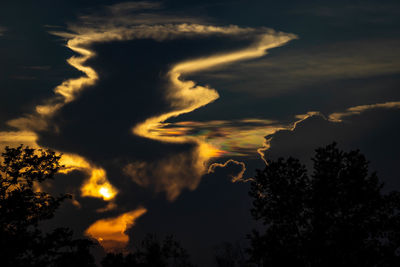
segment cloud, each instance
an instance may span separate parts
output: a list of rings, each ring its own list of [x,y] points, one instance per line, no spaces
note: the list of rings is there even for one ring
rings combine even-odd
[[[162,7],[162,4],[159,2],[137,1],[139,2],[128,2],[118,3],[113,5],[107,6],[107,9],[112,13],[118,16],[122,14],[127,13],[134,11],[150,10],[154,9],[158,9]]]
[[[111,185],[106,176],[106,173],[104,169],[96,166],[84,158],[75,154],[58,152],[63,154],[60,160],[60,164],[65,166],[59,170],[59,173],[67,174],[77,170],[81,171],[87,174],[88,178],[84,182],[81,189],[81,195],[83,196],[96,197],[101,198],[106,201],[112,200],[119,191]],[[37,144],[38,138],[36,133],[32,131],[22,131],[6,131],[0,132],[0,149],[2,150],[7,146],[12,147],[16,147],[22,144],[37,149],[43,147]]]
[[[6,124],[11,127],[23,131],[42,131],[47,129],[48,127],[48,123],[46,119],[42,117],[33,115],[32,114],[28,114],[23,117],[18,118],[7,121]]]
[[[80,23],[68,26],[71,32],[54,32],[52,33],[67,39],[67,46],[82,56],[69,58],[68,63],[85,74],[82,78],[67,80],[55,89],[55,93],[61,96],[64,102],[53,102],[47,105],[40,106],[36,109],[39,114],[46,115],[52,114],[64,105],[74,100],[81,90],[95,84],[98,79],[98,75],[94,69],[84,64],[96,54],[91,48],[94,44],[118,41],[125,41],[139,39],[153,39],[160,42],[180,38],[207,37],[214,36],[234,38],[238,40],[248,40],[249,44],[244,48],[233,51],[188,60],[174,64],[165,76],[168,82],[165,98],[170,104],[170,111],[150,118],[134,126],[132,132],[138,136],[163,142],[172,143],[186,143],[195,144],[196,148],[192,151],[188,152],[191,158],[187,169],[172,170],[168,165],[185,161],[180,154],[170,159],[160,160],[156,165],[143,162],[129,164],[124,170],[140,185],[147,186],[151,182],[143,182],[143,179],[151,179],[142,174],[150,175],[147,170],[165,170],[166,178],[153,180],[157,191],[166,191],[168,199],[174,200],[184,187],[193,189],[197,186],[201,176],[206,173],[208,163],[210,159],[221,155],[222,150],[207,142],[201,137],[180,135],[174,136],[160,134],[166,120],[191,112],[216,100],[219,96],[216,90],[205,86],[197,85],[194,81],[182,79],[184,75],[219,67],[239,61],[254,59],[266,55],[267,50],[283,45],[296,37],[295,35],[279,32],[265,28],[242,28],[236,25],[222,26],[194,23],[195,20],[184,18],[185,23],[179,22],[183,17],[174,17],[164,14],[142,13],[139,17],[128,12],[119,6],[106,7],[106,13],[102,16],[90,14],[82,17]],[[145,3],[129,5],[132,12],[142,8],[152,10],[160,7]],[[193,181],[186,181],[185,178],[173,179],[179,175],[187,174],[187,170],[194,170]],[[151,20],[150,24],[142,24],[147,20]]]
[[[241,171],[239,172],[235,175],[231,175],[232,180],[230,180],[234,183],[240,181],[247,182],[248,180],[249,179],[244,180],[243,178],[244,172],[245,174],[246,168],[245,163],[241,162],[231,159],[229,159],[229,160],[222,164],[220,163],[214,163],[209,166],[208,173],[214,173],[216,168],[224,168],[228,166],[229,165],[237,165],[241,167]]]
[[[194,81],[188,80],[183,80],[182,76],[193,73],[244,60],[254,59],[265,55],[267,50],[284,44],[296,37],[295,35],[276,32],[272,30],[267,30],[259,32],[251,28],[248,32],[255,32],[254,41],[247,47],[231,52],[218,54],[182,62],[178,63],[172,67],[168,73],[168,79],[170,83],[167,94],[167,98],[171,104],[172,111],[150,118],[139,124],[133,128],[133,133],[139,136],[163,142],[178,143],[197,143],[199,156],[194,157],[198,160],[194,166],[201,166],[201,171],[200,176],[205,174],[205,167],[211,158],[217,156],[222,153],[209,153],[211,147],[215,151],[221,151],[220,148],[209,142],[203,137],[182,134],[180,135],[167,135],[163,134],[163,127],[169,124],[164,123],[170,118],[177,117],[183,114],[191,112],[216,100],[219,96],[216,90],[205,86],[197,85]],[[212,33],[236,33],[244,30],[234,26],[229,26],[228,28],[212,27],[196,27],[187,28],[185,25],[184,32],[188,29],[194,30],[201,32],[205,31]],[[198,185],[198,182],[193,183]],[[177,197],[173,194],[175,196],[170,199]]]
[[[398,102],[391,102],[372,104],[366,105],[362,105],[351,107],[342,112],[333,113],[328,116],[329,120],[336,122],[342,122],[342,119],[349,116],[358,115],[366,111],[374,109],[400,109],[400,101],[396,101]]]
[[[136,209],[129,212],[124,213],[116,217],[112,218],[101,219],[89,226],[85,232],[85,234],[97,240],[106,251],[110,252],[115,251],[119,251],[123,250],[129,241],[129,237],[125,232],[134,225],[136,220],[147,212],[146,208],[140,207]]]
[[[66,174],[78,170],[86,173],[88,177],[82,185],[81,190],[81,196],[86,197],[94,197],[101,198],[106,201],[110,201],[117,195],[118,191],[108,180],[104,169],[93,164],[81,156],[69,153],[64,153],[61,158],[60,163],[66,166],[59,172]]]
[[[240,60],[259,57],[265,54],[267,49],[281,45],[293,38],[295,36],[264,29],[242,28],[234,25],[226,26],[216,26],[191,23],[178,23],[169,16],[146,14],[147,18],[154,19],[153,24],[139,24],[143,22],[131,17],[126,10],[149,9],[159,8],[151,3],[127,3],[105,8],[112,14],[101,17],[90,15],[81,17],[81,23],[69,27],[70,32],[54,32],[52,33],[66,39],[66,46],[80,56],[71,56],[67,61],[70,65],[85,74],[81,77],[68,79],[64,81],[54,89],[55,96],[44,101],[44,104],[36,106],[35,112],[6,122],[9,126],[21,132],[2,132],[3,135],[11,134],[12,135],[29,136],[31,143],[34,147],[39,147],[37,143],[37,132],[47,131],[52,118],[61,108],[75,100],[81,91],[96,84],[99,77],[97,72],[85,63],[96,55],[91,47],[97,43],[148,38],[161,41],[177,38],[188,38],[202,36],[235,36],[239,38],[256,38],[255,42],[247,48],[236,52],[217,55],[185,62],[175,65],[168,74],[170,81],[170,89],[166,96],[175,110],[157,117],[151,118],[135,128],[134,132],[147,138],[155,138],[151,134],[151,129],[157,126],[168,118],[192,111],[215,100],[218,96],[217,91],[201,86],[193,87],[193,82],[180,80],[181,75],[223,64]],[[63,171],[66,173],[75,170],[84,171],[88,176],[81,188],[81,195],[111,200],[115,197],[118,191],[108,180],[104,169],[91,163],[82,157],[71,153],[65,153],[62,159],[66,167]],[[218,150],[211,145],[200,141],[192,137],[180,139],[186,143],[197,143],[198,147],[194,151],[199,154],[193,157],[198,161],[192,163],[192,168],[205,173],[205,164],[210,158],[218,155]],[[165,188],[169,193],[169,198],[173,199],[182,188],[178,186],[175,190],[173,183],[164,182],[158,187]],[[193,182],[176,183],[191,188],[199,183],[197,177]],[[201,64],[196,68],[192,63]],[[98,23],[100,19],[108,23]],[[173,138],[174,143],[178,138]],[[162,22],[166,24],[154,24]],[[179,161],[179,157],[173,159]]]
[[[95,28],[100,29],[100,28],[107,29],[113,28],[121,26],[126,28],[133,25],[150,25],[173,24],[180,24],[184,23],[197,24],[201,24],[205,22],[203,19],[191,17],[184,13],[178,14],[177,13],[171,14],[165,11],[162,2],[137,1],[139,2],[127,2],[115,4],[107,6],[103,6],[103,8],[95,10],[95,12],[88,13],[80,16],[80,20],[79,27]]]
[[[309,112],[306,114],[296,115],[296,122],[285,124],[279,124],[273,121],[264,119],[243,119],[238,122],[226,121],[196,122],[190,121],[183,121],[175,123],[167,123],[167,128],[159,128],[156,130],[158,136],[162,136],[162,138],[181,138],[185,140],[197,140],[197,150],[187,153],[177,155],[173,155],[163,160],[150,163],[144,162],[134,162],[125,166],[124,171],[134,182],[143,187],[148,187],[153,186],[156,192],[166,191],[168,200],[173,201],[177,198],[183,189],[188,188],[190,191],[196,189],[203,175],[207,173],[213,173],[216,168],[223,168],[233,165],[238,165],[242,169],[235,175],[231,175],[232,182],[243,181],[249,181],[243,177],[246,169],[245,163],[233,159],[229,159],[224,163],[211,162],[221,157],[237,156],[248,158],[249,155],[259,155],[266,162],[264,158],[265,151],[269,149],[269,143],[272,139],[273,135],[280,131],[293,131],[299,123],[313,116],[320,116],[320,112]]]
[[[342,132],[342,135],[335,137],[331,140],[325,141],[326,142],[332,142],[338,137],[343,139],[343,134],[347,130],[341,130],[335,125],[330,124],[327,122],[338,123],[342,123],[344,117],[350,117],[349,119],[353,124],[357,123],[357,119],[353,116],[359,116],[368,111],[379,110],[400,109],[400,102],[395,102],[390,102],[362,105],[351,107],[346,109],[342,112],[338,112],[332,113],[326,116],[318,112],[308,112],[307,114],[295,116],[300,120],[293,123],[293,126],[285,129],[281,129],[277,131],[272,135],[265,137],[264,147],[262,149],[262,157],[266,163],[265,156],[265,152],[270,153],[271,147],[273,146],[273,151],[278,150],[290,150],[290,145],[284,145],[281,140],[286,140],[284,139],[291,135],[298,135],[299,131],[303,137],[295,140],[303,140],[299,143],[315,143],[316,140],[308,139],[304,136],[304,128],[313,125],[309,129],[314,129],[314,133],[307,133],[311,136],[314,136],[316,131],[314,128],[319,126],[314,122],[316,121],[323,125],[325,131],[335,128],[334,132]],[[347,139],[354,139],[361,138],[359,132],[357,136],[347,136]],[[372,117],[370,112],[369,116],[365,115],[360,118],[365,122],[370,117]],[[346,124],[340,124],[345,128],[349,128],[348,123]],[[327,139],[328,137],[322,136],[317,139]],[[300,126],[301,130],[295,131],[300,127],[298,126],[305,124],[308,126]],[[315,118],[314,121],[309,122],[311,118]],[[319,143],[319,146],[327,144]],[[275,141],[276,137],[280,140]],[[330,134],[326,134],[330,138]]]
[[[3,36],[4,34],[7,30],[7,28],[0,26],[0,36]]]
[[[332,23],[336,25],[347,25],[347,23],[352,22],[367,24],[384,25],[391,24],[397,20],[400,14],[399,7],[400,7],[398,3],[386,3],[382,1],[375,3],[372,1],[367,2],[350,3],[327,5],[320,6],[316,5],[312,7],[298,9],[290,11],[293,14],[299,14],[310,15],[328,19],[333,19]]]
[[[65,38],[67,47],[79,55],[67,59],[70,65],[83,73],[82,77],[67,79],[54,89],[55,96],[35,108],[35,113],[9,121],[8,125],[22,131],[35,133],[47,130],[52,119],[64,106],[76,100],[82,91],[95,85],[99,79],[99,74],[87,62],[97,55],[93,48],[96,44],[143,39],[152,39],[159,42],[182,38],[217,37],[227,37],[250,43],[243,48],[228,52],[224,52],[175,63],[167,72],[165,77],[168,83],[165,97],[170,105],[170,111],[147,119],[132,128],[133,134],[145,138],[174,144],[185,143],[194,145],[193,149],[185,153],[171,156],[153,163],[143,162],[132,162],[124,168],[125,173],[131,176],[133,181],[142,186],[154,186],[157,192],[166,191],[168,200],[174,200],[184,188],[195,190],[203,174],[207,174],[210,159],[222,156],[224,152],[218,142],[210,142],[202,136],[188,135],[171,136],[162,134],[166,120],[191,112],[216,100],[219,96],[215,89],[197,84],[190,80],[184,80],[183,76],[241,61],[259,58],[267,54],[267,50],[284,45],[297,36],[264,28],[243,28],[235,25],[221,26],[196,23],[196,19],[176,17],[161,13],[156,14],[143,12],[138,16],[131,14],[143,9],[152,11],[160,6],[142,2],[143,3],[128,3],[105,7],[103,16],[89,14],[80,18],[80,22],[69,26],[69,32],[51,32],[55,35]],[[78,155],[71,153],[65,153],[62,159],[66,167],[63,172],[68,173],[75,170],[83,171],[88,176],[81,188],[81,195],[101,198],[106,201],[113,200],[119,191],[107,180],[105,169]],[[269,131],[259,129],[247,129],[243,136],[253,144]],[[151,20],[150,24],[142,24],[146,20]],[[179,20],[190,21],[184,23]],[[256,119],[250,119],[251,123]],[[182,166],[177,168],[171,166]]]
[[[155,130],[160,137],[183,137],[185,138],[192,137],[211,145],[219,150],[219,155],[225,157],[233,156],[252,157],[263,142],[264,136],[272,134],[281,129],[286,129],[285,124],[266,119],[253,119],[249,118],[247,119],[226,121],[205,121],[201,122],[189,121],[182,121],[175,123],[166,123],[164,127]]]
[[[291,48],[277,54],[254,61],[237,63],[222,70],[201,73],[197,75],[198,79],[206,80],[210,82],[217,82],[232,91],[237,92],[244,92],[260,97],[273,97],[287,94],[294,91],[307,90],[315,86],[319,91],[326,90],[327,85],[335,81],[357,79],[364,79],[381,76],[400,74],[400,39],[373,39],[357,41],[337,42],[329,44],[310,45],[303,48]]]
[[[373,172],[377,171],[378,176],[384,181],[385,185],[384,190],[391,191],[400,189],[400,181],[398,178],[398,166],[400,162],[400,145],[398,134],[400,127],[398,120],[400,113],[400,109],[396,108],[395,109],[377,108],[358,113],[346,118],[345,122],[336,122],[320,116],[316,116],[305,121],[298,125],[295,131],[281,131],[274,135],[271,141],[270,148],[266,153],[267,158],[273,159],[292,156],[300,159],[310,169],[313,163],[311,159],[314,155],[315,149],[326,145],[334,141],[338,143],[339,147],[346,151],[358,149],[364,154],[370,163],[369,171]]]
[[[188,152],[171,155],[163,159],[152,162],[148,162],[142,161],[129,163],[124,168],[124,173],[130,177],[137,185],[144,187],[153,187],[156,192],[166,192],[166,198],[170,201],[174,201],[184,189],[195,190],[199,184],[202,177],[208,169],[204,163],[211,157],[216,157],[218,154],[218,150],[205,144],[203,144]]]

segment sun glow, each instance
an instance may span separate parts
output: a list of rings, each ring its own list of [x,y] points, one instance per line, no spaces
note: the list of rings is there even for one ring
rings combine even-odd
[[[90,178],[82,185],[81,190],[81,195],[84,196],[97,197],[102,198],[106,201],[110,200],[114,198],[118,192],[116,188],[115,188],[108,182],[106,178],[106,174],[105,170],[101,169],[92,169]]]

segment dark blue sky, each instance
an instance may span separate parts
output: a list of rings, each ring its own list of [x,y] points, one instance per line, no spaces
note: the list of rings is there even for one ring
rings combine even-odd
[[[255,224],[251,217],[247,183],[230,181],[245,167],[244,179],[253,176],[256,168],[263,168],[264,162],[256,151],[263,146],[264,136],[272,134],[271,148],[265,152],[265,158],[293,155],[308,164],[315,148],[336,141],[343,150],[360,148],[371,162],[371,166],[386,183],[385,190],[400,189],[399,175],[395,168],[400,162],[399,120],[400,96],[400,4],[396,1],[203,1],[124,2],[116,1],[5,1],[0,2],[0,146],[25,144],[50,148],[86,161],[70,165],[73,171],[61,176],[47,190],[74,193],[76,204],[65,203],[48,227],[63,225],[73,228],[79,236],[98,220],[115,217],[143,207],[148,211],[136,219],[133,227],[128,230],[131,245],[147,233],[175,234],[200,265],[211,266],[214,248],[224,242],[242,240]],[[82,185],[93,175],[92,170],[101,170],[107,173],[104,183],[111,184],[118,193],[111,199],[82,194]],[[198,59],[209,62],[210,56],[233,54],[245,51],[267,51],[255,56],[233,60],[191,71],[187,66],[177,71],[173,67]],[[179,116],[166,116],[168,125],[153,125],[142,135],[134,132],[136,127],[150,118],[156,118],[176,111]],[[53,90],[64,82],[65,88],[75,88],[70,98]],[[187,91],[190,96],[181,96],[185,86],[178,81],[193,81],[198,87]],[[230,159],[236,161],[209,173],[207,168],[214,163],[223,163]],[[83,57],[88,50],[93,54],[79,64],[68,64],[67,59]],[[67,81],[78,80],[86,75],[93,81],[77,86]],[[49,114],[37,112],[38,105],[55,108]],[[89,67],[98,76],[94,79],[86,70],[78,71],[79,66]],[[210,98],[191,112],[182,111]],[[173,76],[174,70],[180,75],[175,85]],[[292,132],[293,122],[303,119]],[[308,118],[298,115],[316,112]],[[269,49],[261,49],[262,44],[272,45]],[[211,98],[218,91],[219,99]],[[78,44],[66,43],[74,39]],[[198,69],[201,61],[194,62]]]

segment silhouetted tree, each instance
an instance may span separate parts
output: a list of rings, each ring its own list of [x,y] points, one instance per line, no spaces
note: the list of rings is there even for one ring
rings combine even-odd
[[[21,146],[15,148],[6,147],[2,156],[3,160],[0,166],[0,266],[7,266],[79,266],[94,266],[94,260],[89,251],[93,243],[86,239],[72,239],[72,232],[65,228],[59,228],[50,233],[45,234],[38,228],[38,223],[43,220],[51,219],[62,201],[71,196],[63,195],[56,197],[39,190],[35,190],[35,186],[48,179],[52,179],[61,167],[60,162],[61,156],[50,150],[33,149]]]
[[[148,234],[142,242],[136,247],[134,252],[124,255],[121,253],[108,253],[101,263],[103,267],[193,267],[194,265],[190,263],[189,256],[186,250],[176,241],[171,236],[167,236],[162,242],[157,239],[155,235]]]
[[[249,252],[252,262],[262,266],[400,266],[399,250],[400,246],[400,192],[385,194],[381,192],[383,185],[378,179],[376,173],[368,174],[368,162],[359,151],[342,152],[334,143],[324,148],[317,149],[313,159],[314,171],[309,177],[305,168],[297,159],[291,158],[285,160],[281,158],[276,161],[270,161],[263,171],[258,170],[255,179],[251,185],[250,195],[254,200],[251,212],[254,218],[261,221],[265,227],[265,231],[261,232],[255,231],[250,235],[251,245]]]
[[[227,242],[219,246],[215,252],[215,259],[217,266],[222,267],[242,267],[249,266],[246,251],[240,242],[232,243]]]

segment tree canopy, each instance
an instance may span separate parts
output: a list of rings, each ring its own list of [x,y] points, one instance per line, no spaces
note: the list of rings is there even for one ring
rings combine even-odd
[[[24,267],[33,266],[94,266],[94,259],[90,253],[89,249],[94,243],[87,239],[73,239],[71,230],[64,228],[58,228],[49,233],[43,233],[38,226],[40,221],[51,219],[62,201],[71,197],[66,194],[55,197],[48,193],[42,191],[38,188],[41,183],[49,179],[53,179],[58,170],[63,167],[60,163],[61,156],[50,150],[34,149],[21,146],[14,148],[6,147],[2,155],[0,166],[0,253],[2,266]]]
[[[162,242],[155,235],[149,234],[139,243],[134,252],[124,255],[121,253],[108,253],[102,261],[102,267],[195,267],[190,262],[189,255],[185,249],[171,236],[167,236]]]
[[[254,231],[249,237],[252,245],[249,250],[250,262],[259,266],[398,266],[400,262],[399,250],[400,246],[400,192],[382,193],[383,183],[379,181],[376,173],[369,173],[367,160],[358,150],[347,152],[340,151],[334,143],[323,148],[318,148],[313,159],[313,172],[309,176],[305,166],[296,159],[292,158],[269,161],[263,172],[258,170],[249,193],[253,200],[252,216],[264,225],[264,231]]]
[[[400,265],[400,192],[383,193],[383,184],[378,178],[377,174],[368,170],[369,163],[359,150],[347,152],[341,151],[335,143],[317,149],[313,161],[313,172],[309,174],[305,166],[296,158],[270,160],[264,170],[259,170],[251,184],[249,195],[253,198],[252,216],[262,224],[261,230],[255,230],[249,235],[250,245],[247,251],[248,260],[241,246],[226,245],[217,255],[216,262],[219,266],[301,266],[313,267],[326,266],[365,266],[383,267]],[[5,148],[0,164],[0,246],[1,266],[25,267],[45,267],[96,266],[90,249],[95,243],[88,239],[74,239],[71,230],[64,228],[58,228],[50,232],[44,233],[39,226],[40,221],[51,219],[62,202],[71,196],[66,194],[54,196],[40,189],[40,183],[53,178],[63,166],[59,164],[61,156],[50,150],[31,149],[22,145],[16,148]],[[108,253],[101,263],[103,267],[170,267],[191,267],[188,252],[170,236],[161,241],[153,235],[148,235],[143,241],[138,243],[135,250],[128,254]]]

